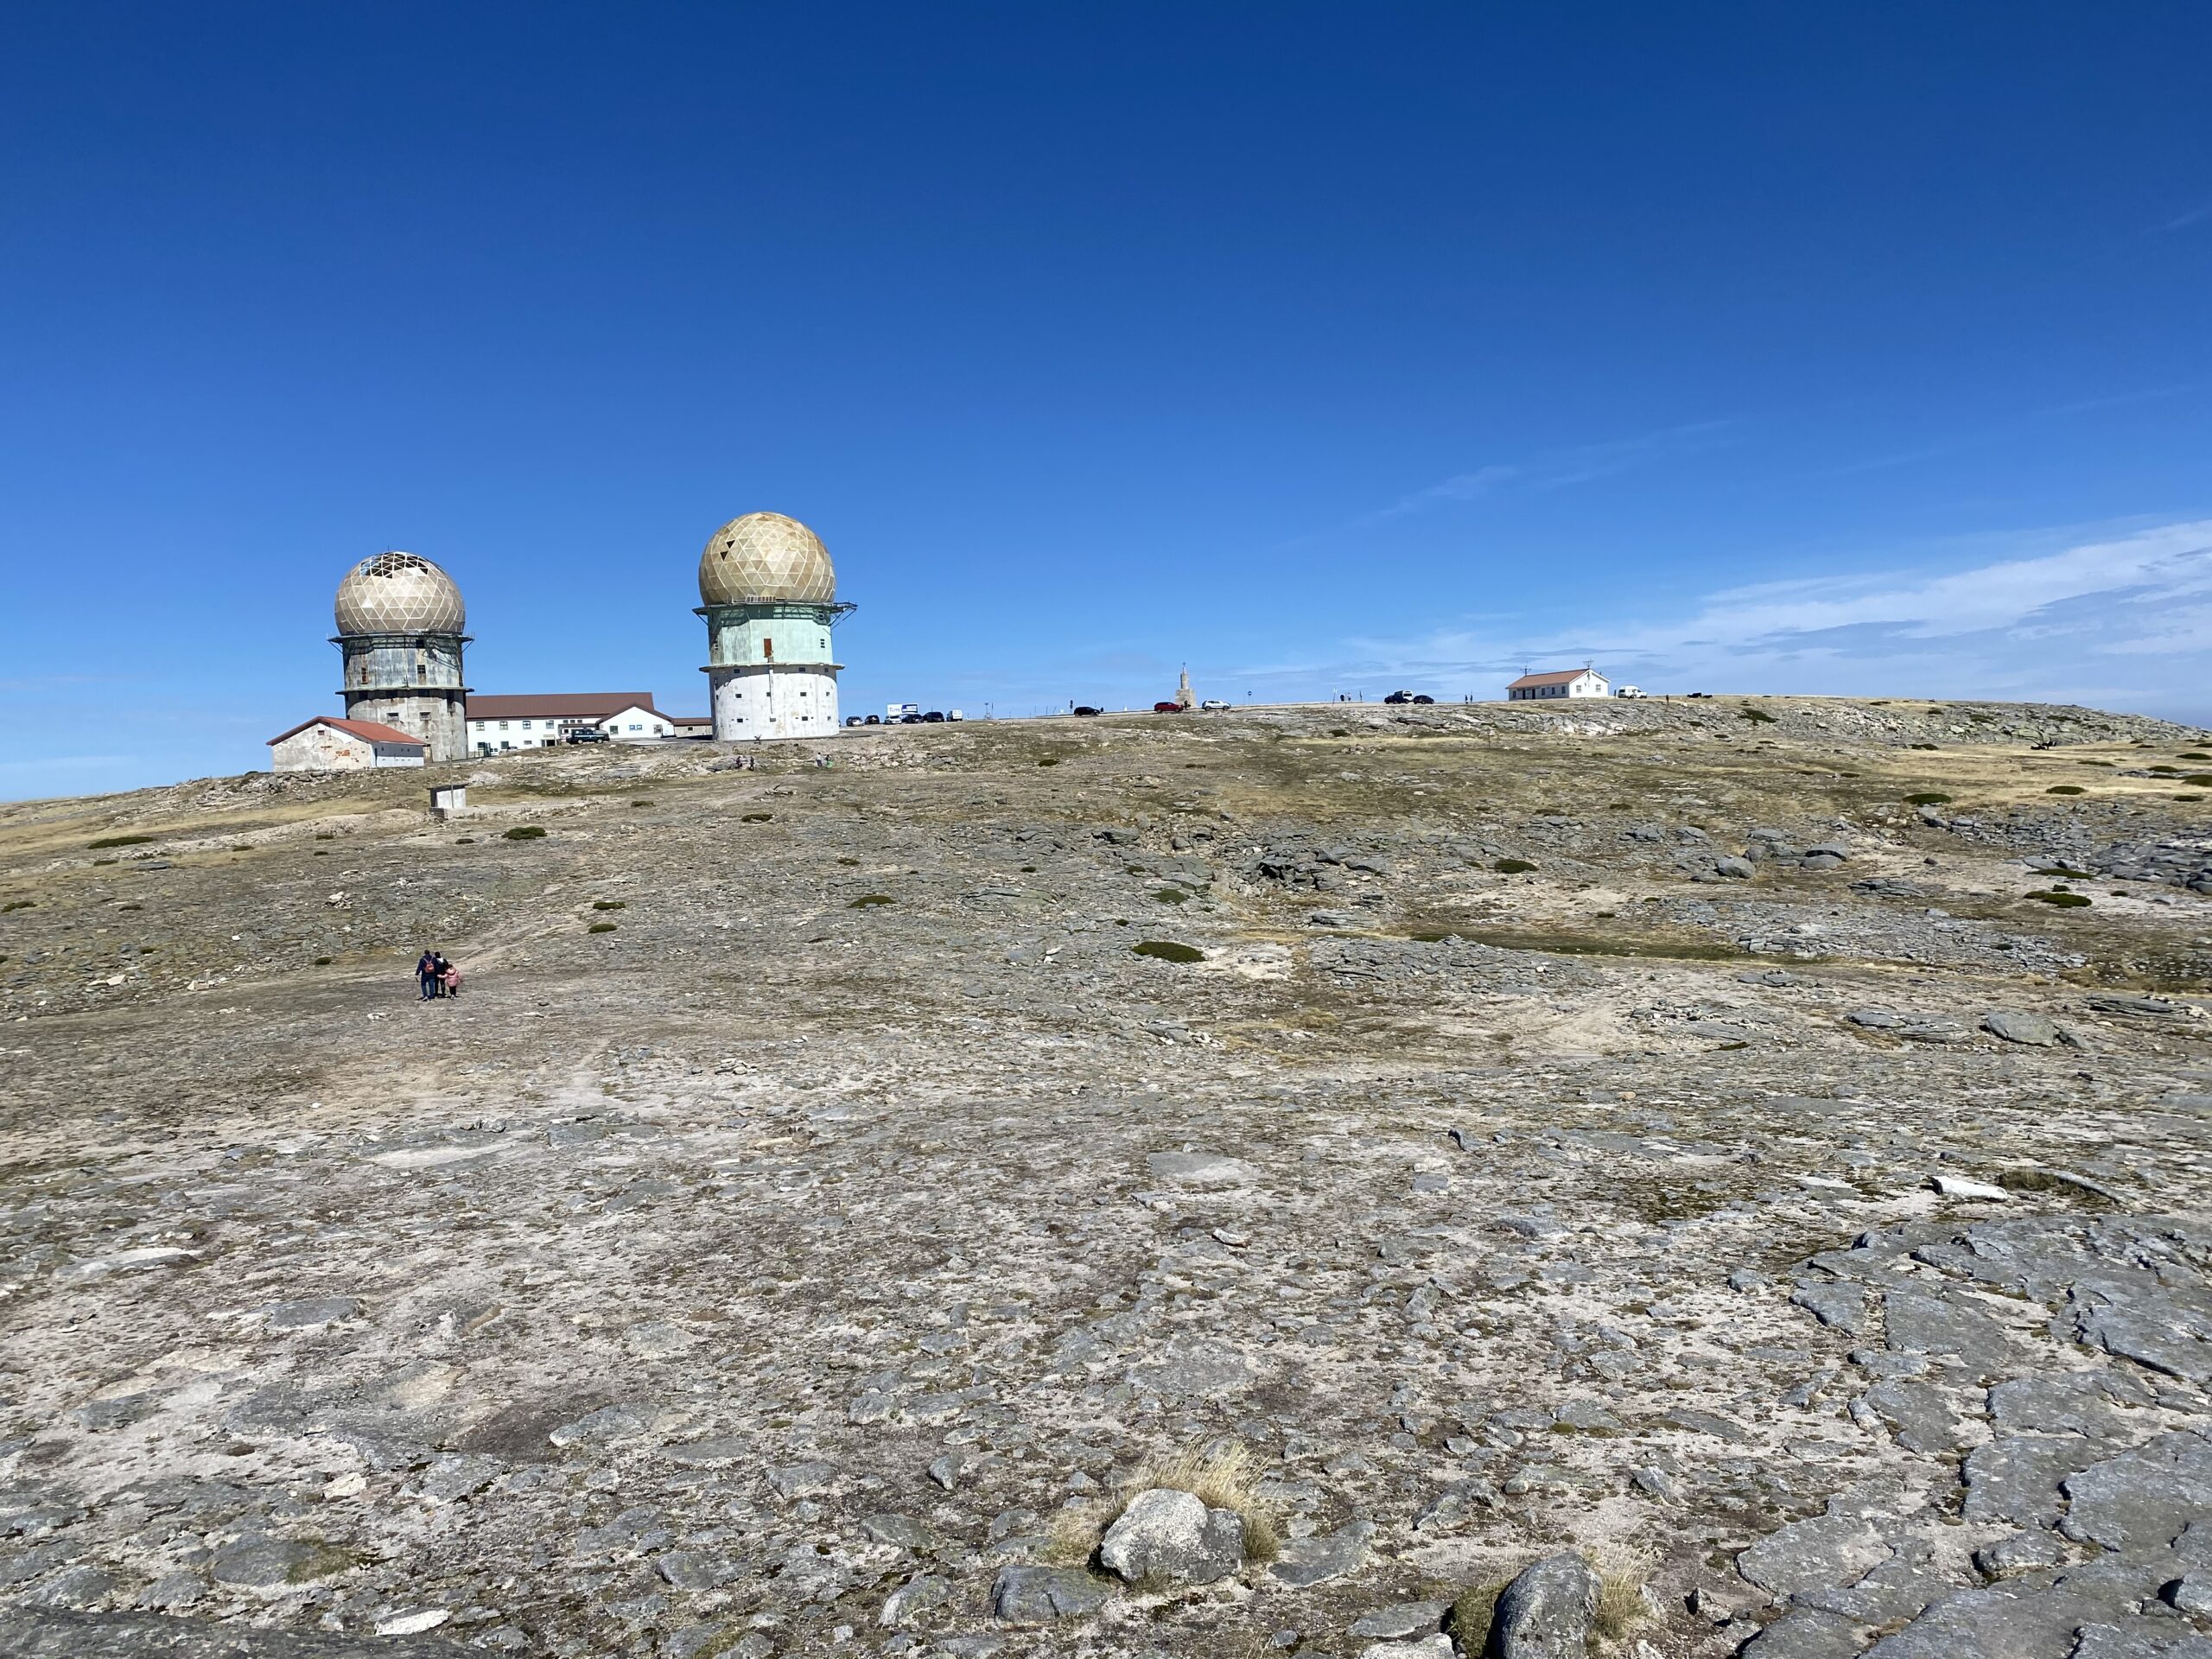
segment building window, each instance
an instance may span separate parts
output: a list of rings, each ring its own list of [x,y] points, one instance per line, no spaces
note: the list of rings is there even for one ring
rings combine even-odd
[[[762,641],[764,660],[773,660],[772,638],[764,637]]]
[[[519,722],[520,729],[526,731],[532,729],[532,721],[528,719],[524,719]]]
[[[509,729],[509,721],[502,720],[499,723],[499,728],[503,731]]]

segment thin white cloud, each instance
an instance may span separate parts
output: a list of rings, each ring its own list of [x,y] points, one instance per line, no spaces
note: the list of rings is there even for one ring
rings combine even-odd
[[[1733,423],[1725,419],[1684,424],[1625,439],[1545,452],[1526,461],[1491,464],[1456,474],[1402,497],[1390,505],[1363,516],[1357,522],[1370,524],[1419,512],[1444,503],[1475,500],[1508,489],[1548,490],[1593,480],[1669,457],[1713,447]]]
[[[1573,665],[1591,658],[1619,677],[1679,689],[1932,694],[2106,702],[2200,717],[2211,710],[2212,616],[2212,519],[2145,529],[1958,569],[1792,579],[1716,591],[1676,608],[1586,616],[1572,624],[1509,632],[1496,618],[1407,639],[1351,638],[1326,658],[1244,671],[1266,682],[1332,685],[1418,682],[1439,690],[1496,696],[1498,680],[1529,665]]]

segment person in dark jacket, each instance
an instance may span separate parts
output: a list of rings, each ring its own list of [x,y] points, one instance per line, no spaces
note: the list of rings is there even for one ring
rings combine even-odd
[[[433,997],[437,979],[437,972],[435,953],[426,950],[418,962],[416,970],[421,1000],[427,1001]]]

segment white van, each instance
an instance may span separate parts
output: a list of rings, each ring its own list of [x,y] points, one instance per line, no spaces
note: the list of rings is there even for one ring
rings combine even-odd
[[[1630,684],[1624,684],[1616,688],[1613,695],[1618,698],[1640,699],[1643,695],[1639,687]]]

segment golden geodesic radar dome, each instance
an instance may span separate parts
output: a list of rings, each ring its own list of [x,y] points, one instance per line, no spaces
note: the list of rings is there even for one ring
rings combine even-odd
[[[360,563],[346,574],[337,591],[334,613],[339,634],[385,633],[459,634],[465,630],[465,608],[457,586],[438,565],[419,556],[404,551],[385,551]]]
[[[835,600],[835,577],[831,561],[819,538],[802,523],[777,512],[749,512],[726,524],[706,543],[698,568],[698,587],[702,603],[709,606],[775,601],[828,604]]]

